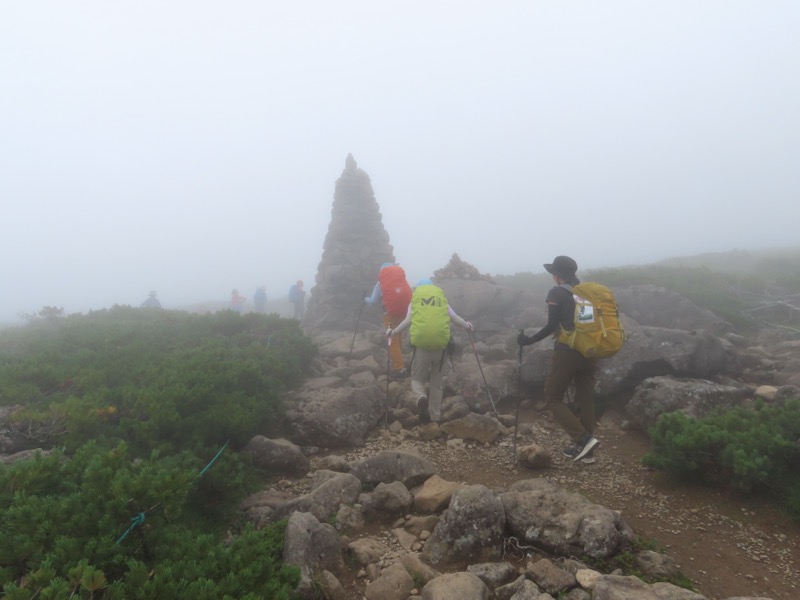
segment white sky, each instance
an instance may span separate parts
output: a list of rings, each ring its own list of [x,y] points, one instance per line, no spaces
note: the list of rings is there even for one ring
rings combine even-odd
[[[446,264],[453,252],[487,273],[537,272],[557,254],[571,254],[582,268],[638,264],[702,252],[797,245],[800,190],[800,4],[796,0],[610,1],[359,1],[7,0],[0,2],[0,212],[2,216],[0,321],[53,304],[72,312],[141,302],[153,288],[166,308],[196,301],[227,300],[234,286],[250,299],[257,284],[266,284],[268,295],[281,298],[298,277],[312,287],[329,221],[335,183],[350,152],[369,175],[398,261],[414,282]]]

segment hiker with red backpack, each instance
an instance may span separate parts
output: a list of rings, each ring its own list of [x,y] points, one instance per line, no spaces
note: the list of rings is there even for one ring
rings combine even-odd
[[[594,463],[594,452],[600,443],[594,435],[595,418],[594,407],[594,387],[598,359],[610,356],[617,352],[624,342],[624,333],[619,323],[618,310],[613,295],[607,287],[596,283],[581,283],[576,275],[577,263],[569,256],[557,256],[552,263],[544,264],[545,270],[552,275],[556,285],[547,293],[548,323],[531,337],[520,332],[517,339],[520,348],[538,342],[551,335],[555,337],[554,350],[544,388],[544,399],[549,410],[574,443],[563,450],[563,455],[574,461],[580,460],[585,463]],[[574,385],[575,397],[578,409],[577,415],[563,402],[570,383]]]
[[[364,302],[369,305],[376,305],[381,301],[384,311],[384,328],[395,328],[406,316],[411,298],[412,292],[404,271],[401,267],[392,263],[383,263],[379,270],[378,279],[370,296],[364,298]],[[405,371],[401,335],[391,337],[389,349],[393,370],[388,377],[395,379],[405,378]]]
[[[417,395],[417,407],[421,422],[430,421],[437,422],[441,419],[442,373],[445,353],[451,336],[449,323],[453,321],[466,330],[471,332],[474,326],[462,318],[449,306],[443,290],[427,279],[420,281],[414,289],[405,319],[394,328],[387,329],[386,335],[393,338],[410,326],[410,338],[414,351],[412,362],[412,391]],[[426,393],[426,382],[429,388]]]

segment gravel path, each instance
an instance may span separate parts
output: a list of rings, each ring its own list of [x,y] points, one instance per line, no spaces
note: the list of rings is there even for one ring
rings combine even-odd
[[[641,465],[641,457],[650,450],[644,434],[623,430],[618,417],[612,414],[604,415],[596,433],[602,444],[595,464],[572,463],[561,457],[560,451],[566,439],[557,426],[541,413],[523,409],[520,414],[519,447],[535,442],[549,451],[554,458],[553,467],[536,471],[517,467],[512,462],[513,448],[510,435],[493,444],[460,443],[453,440],[419,441],[414,430],[393,434],[378,428],[365,446],[346,453],[345,458],[352,461],[385,449],[414,449],[437,465],[439,475],[448,480],[483,484],[495,490],[503,490],[519,479],[545,477],[566,488],[583,493],[592,501],[620,511],[635,532],[647,540],[653,540],[678,563],[683,573],[694,582],[698,592],[713,600],[737,596],[760,596],[780,600],[797,600],[800,596],[800,524],[793,522],[764,500],[746,498],[710,487],[693,487],[671,481],[662,473],[651,471]]]

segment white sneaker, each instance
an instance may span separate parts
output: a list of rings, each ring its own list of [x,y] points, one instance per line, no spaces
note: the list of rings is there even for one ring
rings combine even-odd
[[[573,459],[573,461],[581,460],[587,457],[591,457],[594,449],[599,445],[599,441],[594,437],[590,436],[578,453]]]

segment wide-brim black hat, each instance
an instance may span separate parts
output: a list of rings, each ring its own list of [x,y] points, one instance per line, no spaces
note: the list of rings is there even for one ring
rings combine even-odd
[[[578,268],[575,260],[567,256],[556,256],[552,263],[548,263],[543,265],[547,272],[553,274],[560,276],[565,279],[574,277],[575,274]]]

